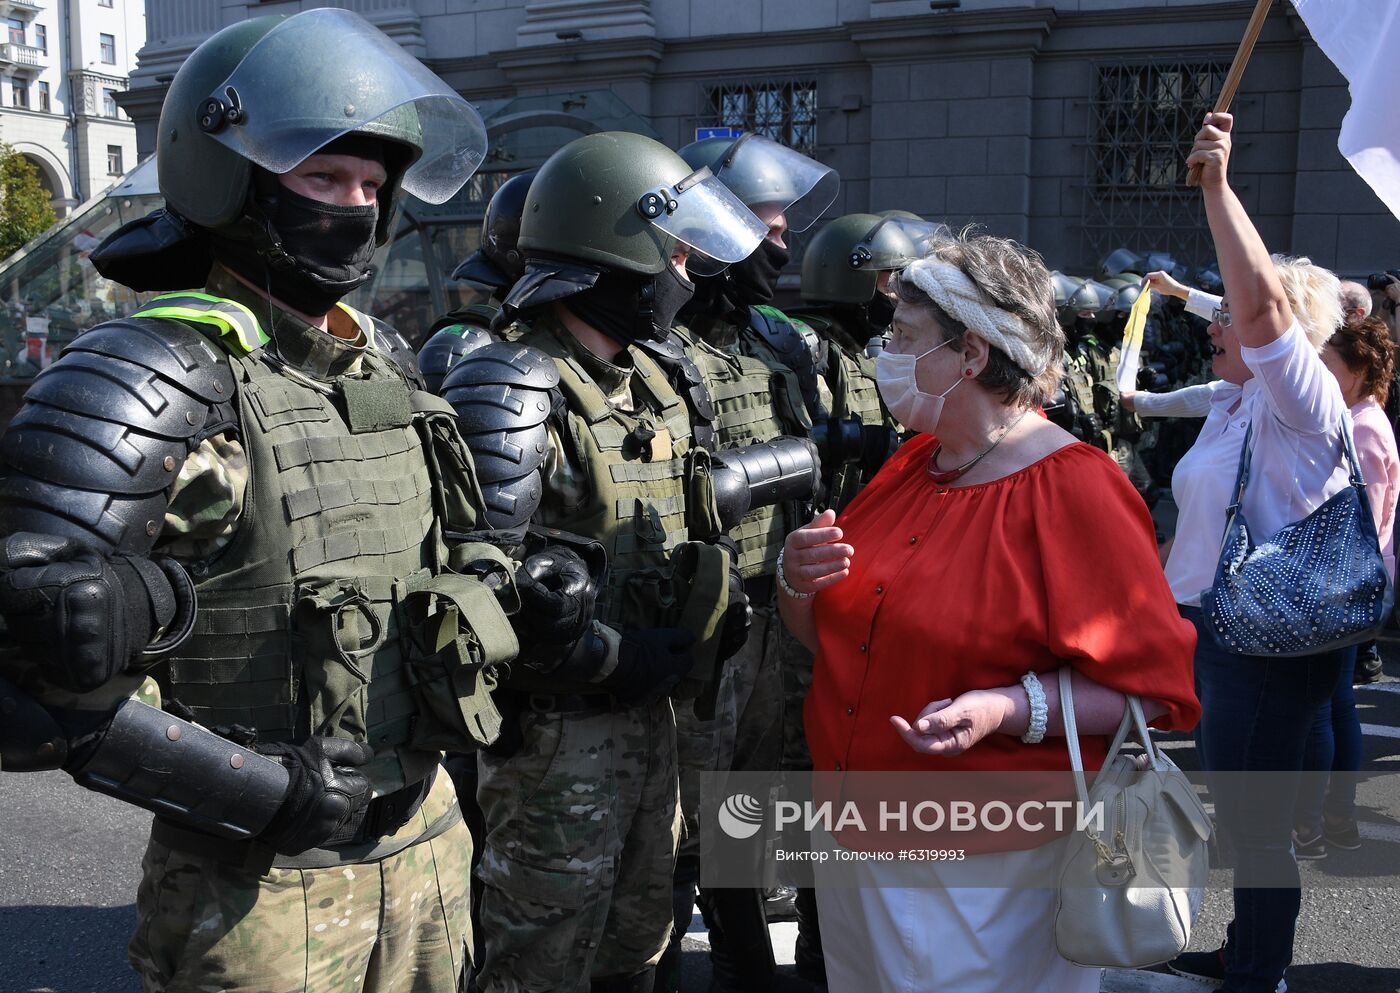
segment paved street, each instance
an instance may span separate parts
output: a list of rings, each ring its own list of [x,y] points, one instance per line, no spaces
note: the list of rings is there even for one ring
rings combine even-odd
[[[75,787],[65,774],[0,777],[0,993],[136,993],[140,990],[126,963],[124,948],[135,923],[133,902],[147,817],[110,800]],[[1385,875],[1369,888],[1358,888],[1350,880],[1375,874],[1384,862],[1391,874],[1400,858],[1400,720],[1400,640],[1386,643],[1386,681],[1357,691],[1362,720],[1366,727],[1366,771],[1390,775],[1362,785],[1360,816],[1367,841],[1359,853],[1332,853],[1325,861],[1302,864],[1306,888],[1295,963],[1287,976],[1292,993],[1398,993],[1400,978],[1400,880]],[[1104,993],[1199,993],[1201,986],[1159,973],[1108,974],[1103,985]],[[1216,947],[1228,918],[1228,896],[1219,877],[1208,899],[1193,945],[1200,948]],[[703,927],[697,914],[688,943],[686,993],[702,993],[708,986]],[[795,925],[778,923],[773,929],[781,960],[790,962]],[[1180,736],[1167,744],[1175,760],[1185,768],[1194,768],[1194,748]],[[1349,880],[1345,889],[1327,885],[1343,876]]]

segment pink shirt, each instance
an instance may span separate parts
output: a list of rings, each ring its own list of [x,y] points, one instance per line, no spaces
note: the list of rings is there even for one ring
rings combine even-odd
[[[1396,562],[1394,546],[1394,528],[1397,499],[1400,495],[1400,454],[1392,427],[1382,407],[1373,398],[1366,398],[1350,408],[1354,424],[1354,440],[1363,475],[1367,483],[1366,492],[1376,524],[1381,551],[1389,575],[1393,583],[1396,573]]]

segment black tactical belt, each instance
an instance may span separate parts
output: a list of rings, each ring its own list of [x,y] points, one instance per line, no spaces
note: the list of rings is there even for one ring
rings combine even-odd
[[[379,842],[400,829],[417,813],[434,784],[438,768],[434,766],[423,780],[372,800],[357,817],[353,818],[322,847],[293,856],[279,854],[258,840],[231,841],[175,825],[158,817],[153,821],[151,838],[168,848],[252,871],[265,872],[272,867],[309,869],[381,859],[441,833],[455,824],[453,817],[443,816],[421,836],[404,839],[402,844]],[[453,811],[461,812],[454,804]]]
[[[538,713],[570,713],[620,709],[621,705],[613,695],[605,693],[581,694],[554,694],[531,692],[522,694],[525,705],[531,710]]]

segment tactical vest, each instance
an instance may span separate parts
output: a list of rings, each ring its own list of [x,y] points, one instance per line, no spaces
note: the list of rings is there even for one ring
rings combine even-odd
[[[1079,439],[1105,451],[1112,451],[1112,445],[1106,426],[1100,416],[1095,394],[1095,381],[1094,368],[1090,355],[1094,346],[1083,342],[1076,342],[1065,350],[1065,375],[1063,384],[1067,402],[1072,408],[1071,432]]]
[[[692,446],[689,412],[659,367],[636,347],[628,351],[635,366],[631,382],[638,409],[630,413],[614,407],[570,350],[550,330],[535,328],[519,333],[518,343],[537,348],[555,360],[567,406],[565,443],[588,475],[588,491],[577,506],[564,508],[546,500],[535,517],[537,522],[595,539],[604,544],[609,564],[606,584],[598,599],[595,618],[619,631],[681,625],[695,631],[700,638],[712,637],[728,599],[723,551],[689,541],[708,507],[690,505],[705,502],[706,494],[691,484],[695,474],[690,460],[708,461],[708,455]]]
[[[844,420],[854,415],[859,417],[863,425],[896,425],[883,406],[876,381],[874,360],[863,353],[849,350],[842,342],[851,338],[832,318],[806,314],[802,317],[827,343],[827,364],[826,379],[831,395],[831,412],[833,417]],[[832,476],[826,505],[839,509],[847,505],[867,482],[858,466],[847,464],[838,467]]]
[[[280,370],[264,349],[246,346],[267,341],[247,307],[203,295],[181,294],[158,298],[140,316],[172,317],[222,330],[242,346],[226,350],[235,375],[241,435],[251,472],[243,513],[231,544],[211,561],[192,564],[200,604],[192,637],[163,660],[166,688],[205,724],[254,727],[260,740],[281,741],[325,734],[369,742],[378,753],[367,772],[380,793],[420,780],[438,762],[439,754],[408,748],[417,709],[406,672],[403,601],[429,582],[435,515],[428,463],[410,412],[410,391],[399,368],[375,350],[370,320],[350,312],[371,337],[357,377],[341,377],[324,391]]]
[[[764,442],[786,434],[805,436],[811,431],[801,399],[785,380],[755,359],[722,351],[679,330],[677,334],[686,342],[686,352],[702,371],[716,409],[715,430],[720,448]],[[729,532],[740,551],[739,569],[744,579],[773,574],[786,534],[802,523],[792,506],[772,505],[753,510]]]

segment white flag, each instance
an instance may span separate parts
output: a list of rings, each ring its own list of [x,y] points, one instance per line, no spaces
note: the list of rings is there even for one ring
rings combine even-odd
[[[1320,49],[1336,65],[1349,84],[1352,104],[1343,121],[1338,142],[1339,150],[1395,216],[1400,219],[1400,4],[1384,0],[1292,0]]]

